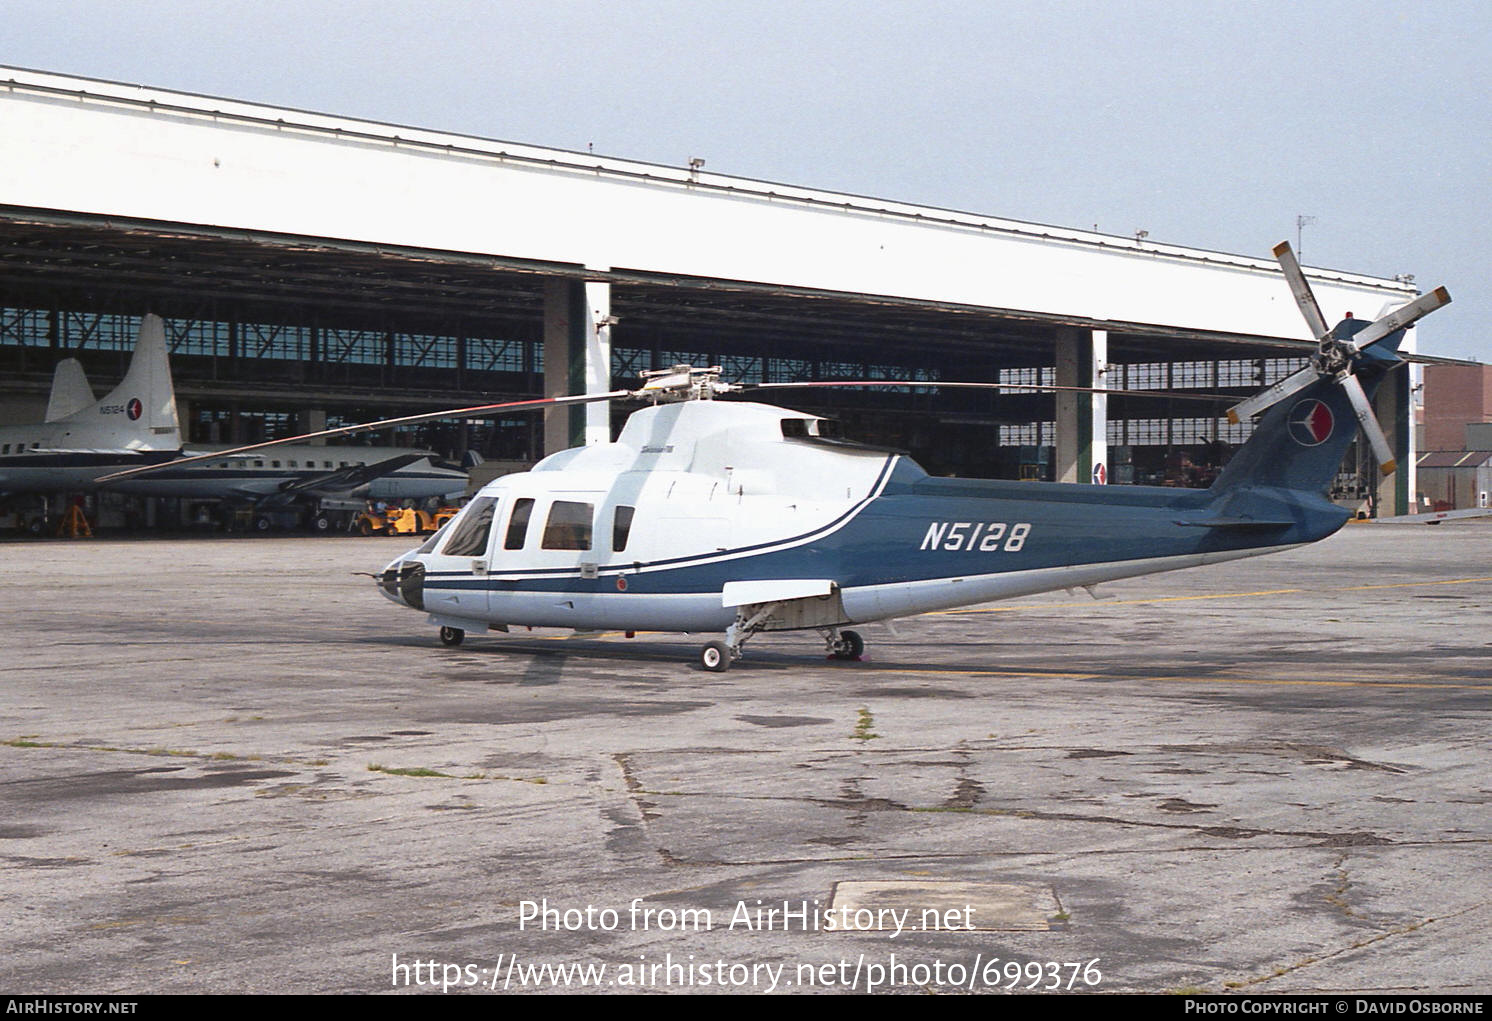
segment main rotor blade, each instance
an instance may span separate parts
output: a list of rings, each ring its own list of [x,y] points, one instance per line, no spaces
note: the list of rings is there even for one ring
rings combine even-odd
[[[1318,340],[1326,335],[1330,328],[1326,323],[1303,271],[1289,243],[1285,241],[1275,247],[1272,252],[1281,266],[1289,286],[1314,338]]]
[[[876,380],[838,380],[771,383],[765,382],[740,384],[738,390],[829,388],[912,388],[979,389],[1028,392],[1067,392],[1207,401],[1212,403],[1233,399],[1231,395],[1211,393],[1186,393],[1150,390],[1081,387],[1043,384],[1014,384],[979,382],[880,379]]]
[[[1442,286],[1404,305],[1369,325],[1352,337],[1352,342],[1360,349],[1376,342],[1398,330],[1407,327],[1431,312],[1450,303],[1451,299],[1447,289]]]
[[[1355,376],[1349,375],[1342,378],[1340,382],[1353,407],[1357,419],[1368,439],[1380,466],[1381,473],[1385,476],[1392,474],[1396,467],[1396,462],[1389,442],[1378,422],[1365,391]]]
[[[595,402],[631,396],[631,391],[619,390],[606,393],[521,400],[430,412],[319,431],[286,438],[251,444],[217,452],[184,457],[154,465],[117,472],[97,478],[95,482],[104,483],[194,463],[231,457],[254,451],[327,437],[352,435],[396,426],[452,417],[480,417],[508,409],[554,407]]]
[[[1310,385],[1321,377],[1314,367],[1308,366],[1282,379],[1272,386],[1252,396],[1229,409],[1227,414],[1230,424],[1235,424],[1268,408]]]

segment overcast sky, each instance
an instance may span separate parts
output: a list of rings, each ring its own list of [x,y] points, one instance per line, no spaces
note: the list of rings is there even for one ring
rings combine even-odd
[[[1296,216],[1315,217],[1302,233],[1304,263],[1383,276],[1412,273],[1422,290],[1445,283],[1456,303],[1424,322],[1422,351],[1492,360],[1492,4],[1485,0],[1114,0],[834,2],[830,0],[421,0],[402,4],[330,0],[4,0],[0,63],[294,107],[675,165],[703,156],[712,171],[1118,234],[1149,230],[1150,240],[1266,257],[1276,241],[1296,238]]]

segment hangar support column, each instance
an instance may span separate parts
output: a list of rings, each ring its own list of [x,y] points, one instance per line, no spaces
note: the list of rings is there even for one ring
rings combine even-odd
[[[604,393],[610,390],[611,344],[610,284],[602,282],[549,279],[545,282],[543,343],[544,347],[544,396],[557,397],[583,393]],[[550,408],[545,410],[544,453],[549,454],[574,446],[609,442],[611,438],[609,401],[563,408]]]
[[[1106,483],[1108,474],[1107,435],[1107,394],[1058,391],[1055,398],[1055,480],[1061,482]],[[1104,389],[1107,370],[1107,331],[1063,327],[1057,331],[1055,342],[1055,386]]]
[[[1410,409],[1410,391],[1411,375],[1406,365],[1398,371],[1391,372],[1375,392],[1373,400],[1374,412],[1388,439],[1397,464],[1396,472],[1386,477],[1377,472],[1376,514],[1381,517],[1411,513],[1410,501],[1416,497],[1413,487],[1417,452],[1414,448]],[[1366,445],[1366,440],[1360,437],[1359,442]]]

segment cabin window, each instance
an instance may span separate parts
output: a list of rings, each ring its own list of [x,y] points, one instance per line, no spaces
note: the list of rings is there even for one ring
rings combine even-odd
[[[555,501],[551,506],[543,534],[541,545],[545,550],[590,550],[592,543],[592,526],[594,509],[592,504],[567,501]]]
[[[473,502],[460,518],[452,523],[451,535],[442,552],[451,556],[480,556],[486,552],[497,498],[479,498]]]
[[[10,444],[3,444],[3,451],[0,451],[0,453],[9,454],[10,452]]]
[[[265,462],[262,460],[256,460],[253,467],[260,468],[264,467]]]
[[[524,498],[516,501],[510,518],[505,540],[505,549],[512,550],[518,550],[524,547],[534,500],[530,498]]]
[[[281,468],[281,462],[278,460],[271,460],[271,467],[275,469]]]
[[[619,506],[615,508],[613,525],[612,546],[613,551],[618,552],[625,550],[629,537],[635,511],[635,507],[627,506]]]

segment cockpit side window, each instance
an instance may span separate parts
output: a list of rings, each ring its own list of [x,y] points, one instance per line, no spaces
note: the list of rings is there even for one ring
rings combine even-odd
[[[446,556],[481,556],[486,552],[489,535],[498,498],[486,497],[475,500],[460,517],[452,522],[451,535],[442,551]]]
[[[415,553],[426,554],[434,552],[449,533],[453,519],[447,521],[417,549]]]

